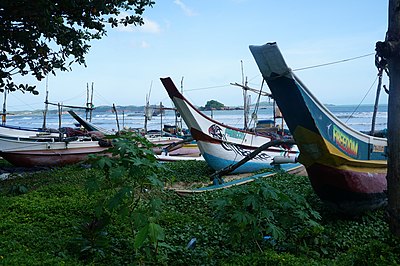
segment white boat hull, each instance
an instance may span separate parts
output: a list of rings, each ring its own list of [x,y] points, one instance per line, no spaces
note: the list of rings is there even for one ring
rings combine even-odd
[[[197,142],[202,155],[207,162],[213,169],[217,171],[234,164],[238,162],[260,146],[273,140],[271,136],[260,135],[225,125],[214,120],[208,117],[199,111],[188,101],[184,97],[177,89],[170,78],[162,78],[161,80],[169,95],[190,130],[192,136]],[[285,148],[281,146],[269,148],[258,155],[235,170],[234,173],[253,172],[262,169],[276,167],[272,164],[274,156],[288,156],[297,157],[298,153],[297,145]]]

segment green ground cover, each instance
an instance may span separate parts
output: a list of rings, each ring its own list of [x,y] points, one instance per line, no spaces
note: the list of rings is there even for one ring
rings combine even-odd
[[[153,264],[162,265],[400,265],[400,242],[390,235],[384,209],[353,217],[346,217],[333,213],[322,204],[313,192],[307,177],[282,174],[263,180],[224,190],[196,194],[184,195],[151,186],[136,193],[141,198],[134,212],[124,213],[125,208],[117,208],[115,212],[109,211],[106,219],[100,219],[99,202],[114,194],[115,187],[98,189],[88,193],[93,178],[104,176],[104,171],[99,167],[93,168],[76,165],[57,169],[13,174],[6,180],[0,181],[0,265],[148,265]],[[159,174],[163,183],[180,182],[188,184],[199,181],[207,182],[212,172],[204,162],[179,162],[166,165]],[[159,199],[159,206],[148,204],[154,199]],[[196,243],[188,248],[188,243],[195,238]],[[1,169],[9,166],[3,162]]]

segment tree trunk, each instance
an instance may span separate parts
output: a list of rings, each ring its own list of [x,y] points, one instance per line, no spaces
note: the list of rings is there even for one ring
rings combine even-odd
[[[388,205],[389,227],[391,232],[400,238],[400,133],[400,48],[400,0],[389,0],[389,16],[388,31],[386,37],[385,42],[378,42],[376,48],[377,54],[387,60],[390,80],[389,89],[388,118],[388,169],[387,173],[388,193]]]

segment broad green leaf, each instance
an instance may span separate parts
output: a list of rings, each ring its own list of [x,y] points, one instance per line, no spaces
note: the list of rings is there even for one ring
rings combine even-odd
[[[138,249],[143,246],[144,243],[148,236],[149,230],[149,226],[147,225],[143,227],[142,227],[136,235],[134,241],[134,248],[137,249]]]
[[[148,226],[148,231],[150,239],[152,243],[155,243],[160,240],[164,240],[165,236],[164,231],[160,225],[154,223],[150,223]]]

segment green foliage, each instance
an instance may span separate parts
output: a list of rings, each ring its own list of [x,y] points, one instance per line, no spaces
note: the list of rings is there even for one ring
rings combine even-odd
[[[104,259],[106,255],[107,250],[109,246],[109,240],[105,228],[107,223],[105,220],[101,220],[94,218],[90,221],[82,224],[76,228],[77,232],[80,236],[72,241],[73,244],[79,246],[80,259],[87,261],[94,261]]]
[[[113,156],[92,156],[93,167],[100,169],[104,175],[93,175],[87,184],[87,189],[92,195],[101,191],[108,191],[100,199],[96,208],[97,212],[97,217],[112,217],[116,214],[132,226],[131,233],[135,236],[134,247],[137,251],[141,250],[145,252],[147,256],[157,258],[159,242],[164,240],[164,233],[162,228],[157,222],[161,209],[162,204],[160,200],[157,196],[163,186],[163,182],[157,177],[164,169],[162,165],[158,163],[151,149],[152,145],[147,139],[133,132],[127,132],[119,136],[109,136],[113,141],[113,147],[108,150]],[[151,190],[155,191],[150,199],[149,195]]]
[[[221,103],[215,100],[209,100],[211,101],[207,101],[206,105],[204,106],[204,110],[210,110],[214,109],[219,110],[224,108],[224,104]]]
[[[373,240],[366,244],[357,245],[350,248],[346,254],[341,254],[338,259],[338,264],[345,265],[380,265],[384,266],[389,265],[400,265],[400,259],[398,255],[400,253],[400,240],[395,240],[391,243],[383,243],[377,240]]]
[[[14,184],[16,185],[12,185],[9,189],[8,193],[11,195],[19,195],[24,194],[28,192],[28,188],[24,185]]]
[[[289,253],[279,253],[269,250],[267,250],[261,254],[257,253],[246,254],[234,255],[229,258],[226,263],[228,265],[236,265],[240,266],[255,265],[283,265],[281,266],[287,265],[298,266],[311,265],[309,266],[316,265],[332,265],[327,261],[322,261],[324,260],[318,262],[312,259],[305,256],[295,256]]]
[[[215,201],[216,209],[216,216],[217,220],[225,225],[229,234],[232,245],[243,247],[252,243],[260,243],[264,236],[271,236],[273,240],[279,243],[296,238],[297,241],[303,241],[307,238],[312,237],[314,233],[318,234],[323,229],[317,221],[321,218],[318,213],[313,210],[302,196],[295,193],[285,193],[272,187],[262,180],[259,180],[246,187],[240,187],[226,191],[223,196]]]
[[[178,182],[190,183],[199,182],[209,182],[211,176],[214,172],[214,170],[208,166],[208,164],[204,161],[178,161],[176,162],[165,163],[165,167],[169,170],[168,175],[170,175],[169,179]]]
[[[0,232],[0,240],[2,244],[0,248],[0,265],[58,265],[62,264],[71,265],[80,265],[79,261],[68,253],[68,247],[69,238],[75,234],[74,225],[80,222],[90,208],[90,204],[82,187],[82,169],[68,167],[62,170],[53,170],[22,174],[9,180],[1,181],[1,186],[7,191],[16,184],[24,182],[25,186],[30,188],[27,193],[11,197],[7,194],[0,196]]]
[[[49,73],[55,74],[55,70],[68,71],[72,63],[85,64],[85,54],[88,53],[90,47],[89,42],[94,39],[100,39],[106,35],[106,25],[113,27],[120,25],[126,26],[130,24],[137,26],[144,24],[142,16],[145,8],[153,6],[154,1],[148,0],[124,0],[110,1],[100,0],[96,1],[86,0],[79,1],[61,0],[32,1],[28,0],[17,1],[13,0],[2,0],[0,6],[0,56],[0,91],[13,91],[18,90],[27,91],[38,94],[34,87],[27,84],[16,85],[12,81],[14,74],[26,75],[31,72],[39,81]],[[123,11],[132,12],[128,16],[118,19],[116,18]],[[66,60],[71,57],[70,61]]]
[[[161,192],[157,189],[147,187],[147,192],[142,192],[143,199],[132,216],[121,215],[115,210],[110,215],[111,222],[95,225],[93,218],[93,211],[100,199],[109,198],[115,191],[107,188],[95,190],[89,198],[84,185],[94,176],[104,178],[104,170],[97,168],[82,168],[76,165],[55,169],[19,174],[1,182],[0,207],[0,265],[7,265],[147,265],[323,265],[400,265],[400,242],[390,234],[384,210],[375,211],[358,217],[342,217],[326,210],[314,193],[307,177],[295,176],[284,174],[265,179],[266,184],[287,195],[294,193],[304,196],[314,210],[318,210],[322,217],[318,221],[325,229],[321,232],[312,233],[293,226],[293,234],[285,232],[287,238],[268,242],[259,242],[260,248],[252,241],[248,245],[234,246],[229,242],[226,224],[215,220],[215,210],[211,203],[216,200],[227,197],[225,193],[232,189],[195,194],[180,194],[170,191]],[[11,196],[7,193],[11,186],[22,184],[29,188],[26,194]],[[168,163],[163,165],[172,171],[163,172],[163,178],[180,177],[175,172],[181,168]],[[193,174],[189,180],[197,181],[195,175],[202,172],[202,164],[194,164]],[[132,232],[132,227],[137,232],[143,228],[143,237],[150,231],[152,236],[137,238]],[[187,245],[194,236],[197,240],[196,248],[187,250]],[[143,246],[139,249],[134,249],[135,241],[143,241]],[[255,190],[247,184],[236,188]],[[88,260],[79,259],[79,254],[86,255]],[[164,230],[162,234],[154,224],[158,224]],[[88,253],[80,253],[86,246]],[[205,177],[199,177],[200,181]]]

